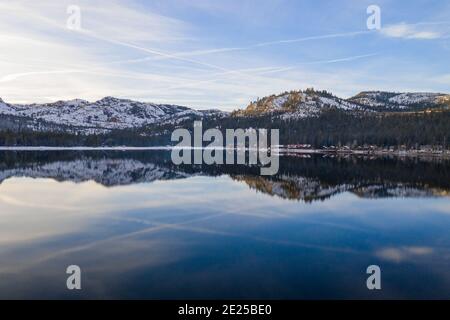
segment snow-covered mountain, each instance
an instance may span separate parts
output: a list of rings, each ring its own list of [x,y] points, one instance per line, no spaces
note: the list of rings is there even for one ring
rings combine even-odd
[[[295,91],[287,92],[277,95],[268,96],[251,103],[246,109],[234,112],[234,115],[239,116],[256,116],[268,114],[279,114],[284,118],[304,118],[318,115],[322,111],[327,108],[336,108],[344,110],[364,111],[367,109],[362,105],[345,100],[335,96],[325,91],[317,91],[310,89],[303,91]]]
[[[348,99],[343,99],[333,95],[325,91],[317,91],[312,89],[308,89],[303,91],[293,91],[261,98],[254,102],[250,103],[246,109],[233,112],[234,116],[257,116],[270,114],[275,115],[279,115],[283,118],[303,118],[319,115],[324,109],[334,108],[342,110],[353,111],[375,112],[380,111],[406,111],[439,107],[450,106],[450,95],[435,93],[399,93],[375,91],[370,91],[362,92]]]
[[[161,125],[171,124],[175,125],[186,120],[194,120],[211,119],[227,117],[228,113],[216,109],[208,110],[196,110],[186,107],[175,105],[149,103],[111,97],[106,97],[95,102],[90,102],[79,99],[42,104],[9,104],[0,99],[0,129],[10,129],[18,131],[29,129],[36,131],[43,131],[90,134],[95,133],[107,133],[112,130],[131,129],[140,128],[147,125]],[[312,89],[301,91],[293,91],[261,98],[249,104],[247,108],[231,113],[233,117],[271,115],[285,119],[313,117],[328,109],[336,109],[362,113],[425,110],[431,108],[450,108],[450,95],[437,93],[399,93],[376,91],[366,91],[348,99],[342,99],[326,91],[319,91]]]
[[[59,101],[54,103],[21,105],[17,104],[9,104],[0,99],[0,115],[7,115],[17,117],[21,117],[30,121],[34,122],[37,130],[37,123],[41,123],[54,124],[64,126],[76,127],[83,132],[101,132],[106,130],[138,128],[149,124],[162,123],[176,123],[191,118],[202,119],[206,117],[221,117],[227,114],[218,110],[212,110],[200,111],[181,106],[174,105],[147,103],[110,97],[106,97],[95,102],[90,102],[78,99],[67,101]]]
[[[377,91],[365,91],[367,92],[362,92],[351,98],[348,101],[366,106],[375,110],[390,110],[394,111],[407,110],[421,109],[437,107],[445,105],[450,105],[450,95],[446,94],[421,92],[417,93],[400,93]]]

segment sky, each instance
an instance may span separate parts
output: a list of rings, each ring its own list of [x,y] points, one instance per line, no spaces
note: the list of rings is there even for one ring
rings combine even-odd
[[[78,98],[93,101],[109,96],[159,103],[178,104],[200,109],[217,108],[228,111],[243,107],[257,98],[286,91],[313,88],[330,91],[344,99],[365,90],[450,92],[450,1],[444,0],[333,0],[125,0],[59,0],[21,1],[0,0],[0,96],[5,102],[16,103],[49,102]],[[381,28],[368,28],[367,21],[373,14],[366,9],[375,4],[380,10]]]

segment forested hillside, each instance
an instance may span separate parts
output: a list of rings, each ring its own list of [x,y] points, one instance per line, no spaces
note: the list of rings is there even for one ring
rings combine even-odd
[[[408,147],[414,147],[420,145],[430,145],[448,148],[450,140],[450,111],[438,111],[430,112],[357,114],[335,109],[330,109],[316,117],[296,119],[273,118],[269,116],[252,118],[228,118],[218,121],[204,122],[204,127],[241,128],[267,128],[280,129],[280,144],[310,144],[316,147],[337,145],[360,146],[367,144],[379,146],[397,146],[404,145]]]
[[[247,108],[230,113],[215,110],[199,111],[185,107],[145,103],[108,97],[93,103],[82,100],[61,101],[49,104],[13,105],[0,100],[0,146],[155,146],[163,146],[177,144],[170,141],[171,133],[177,128],[192,129],[194,121],[203,121],[204,130],[211,128],[230,129],[263,128],[280,130],[280,144],[310,144],[314,148],[346,146],[350,148],[367,146],[403,148],[414,148],[429,146],[435,149],[449,149],[450,133],[450,95],[437,93],[398,93],[374,91],[364,91],[349,99],[342,99],[326,91],[318,91],[311,88],[303,91],[291,91],[258,99],[249,104]]]

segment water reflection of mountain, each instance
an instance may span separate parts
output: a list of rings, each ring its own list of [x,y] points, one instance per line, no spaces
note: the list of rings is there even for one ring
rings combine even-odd
[[[251,188],[267,194],[287,199],[308,201],[323,200],[343,192],[351,192],[361,197],[370,198],[399,197],[429,197],[448,196],[450,192],[450,162],[442,159],[424,159],[410,158],[406,159],[390,158],[325,157],[318,155],[307,158],[291,157],[281,157],[280,162],[280,172],[275,176],[259,176],[259,167],[235,166],[176,166],[171,163],[170,152],[164,151],[129,152],[117,151],[93,151],[11,152],[0,152],[0,183],[9,178],[14,177],[49,178],[61,181],[83,182],[92,180],[109,187],[139,183],[147,183],[159,180],[181,179],[197,175],[211,176],[228,175],[235,180],[246,184]]]
[[[75,182],[94,181],[108,187],[150,182],[161,180],[165,180],[185,178],[192,175],[176,169],[171,165],[170,158],[158,153],[147,155],[138,153],[108,152],[91,152],[60,151],[56,152],[11,152],[0,154],[0,182],[12,177],[50,178],[59,181],[70,181]]]

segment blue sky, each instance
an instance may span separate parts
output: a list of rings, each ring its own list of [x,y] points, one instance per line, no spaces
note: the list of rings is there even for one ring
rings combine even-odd
[[[229,110],[244,107],[255,98],[283,91],[311,87],[328,90],[342,97],[349,97],[363,90],[416,91],[450,92],[450,2],[445,0],[416,0],[412,1],[386,0],[301,1],[297,0],[192,0],[116,1],[96,0],[86,1],[72,0],[14,1],[0,0],[0,95],[5,101],[18,103],[41,102],[78,98],[96,100],[108,95],[145,101],[180,104],[198,108],[218,108]],[[381,30],[368,30],[366,24],[368,16],[366,10],[369,5],[378,5],[381,10]],[[66,11],[69,5],[76,5],[80,10],[80,30],[67,29],[67,20],[74,16]]]

